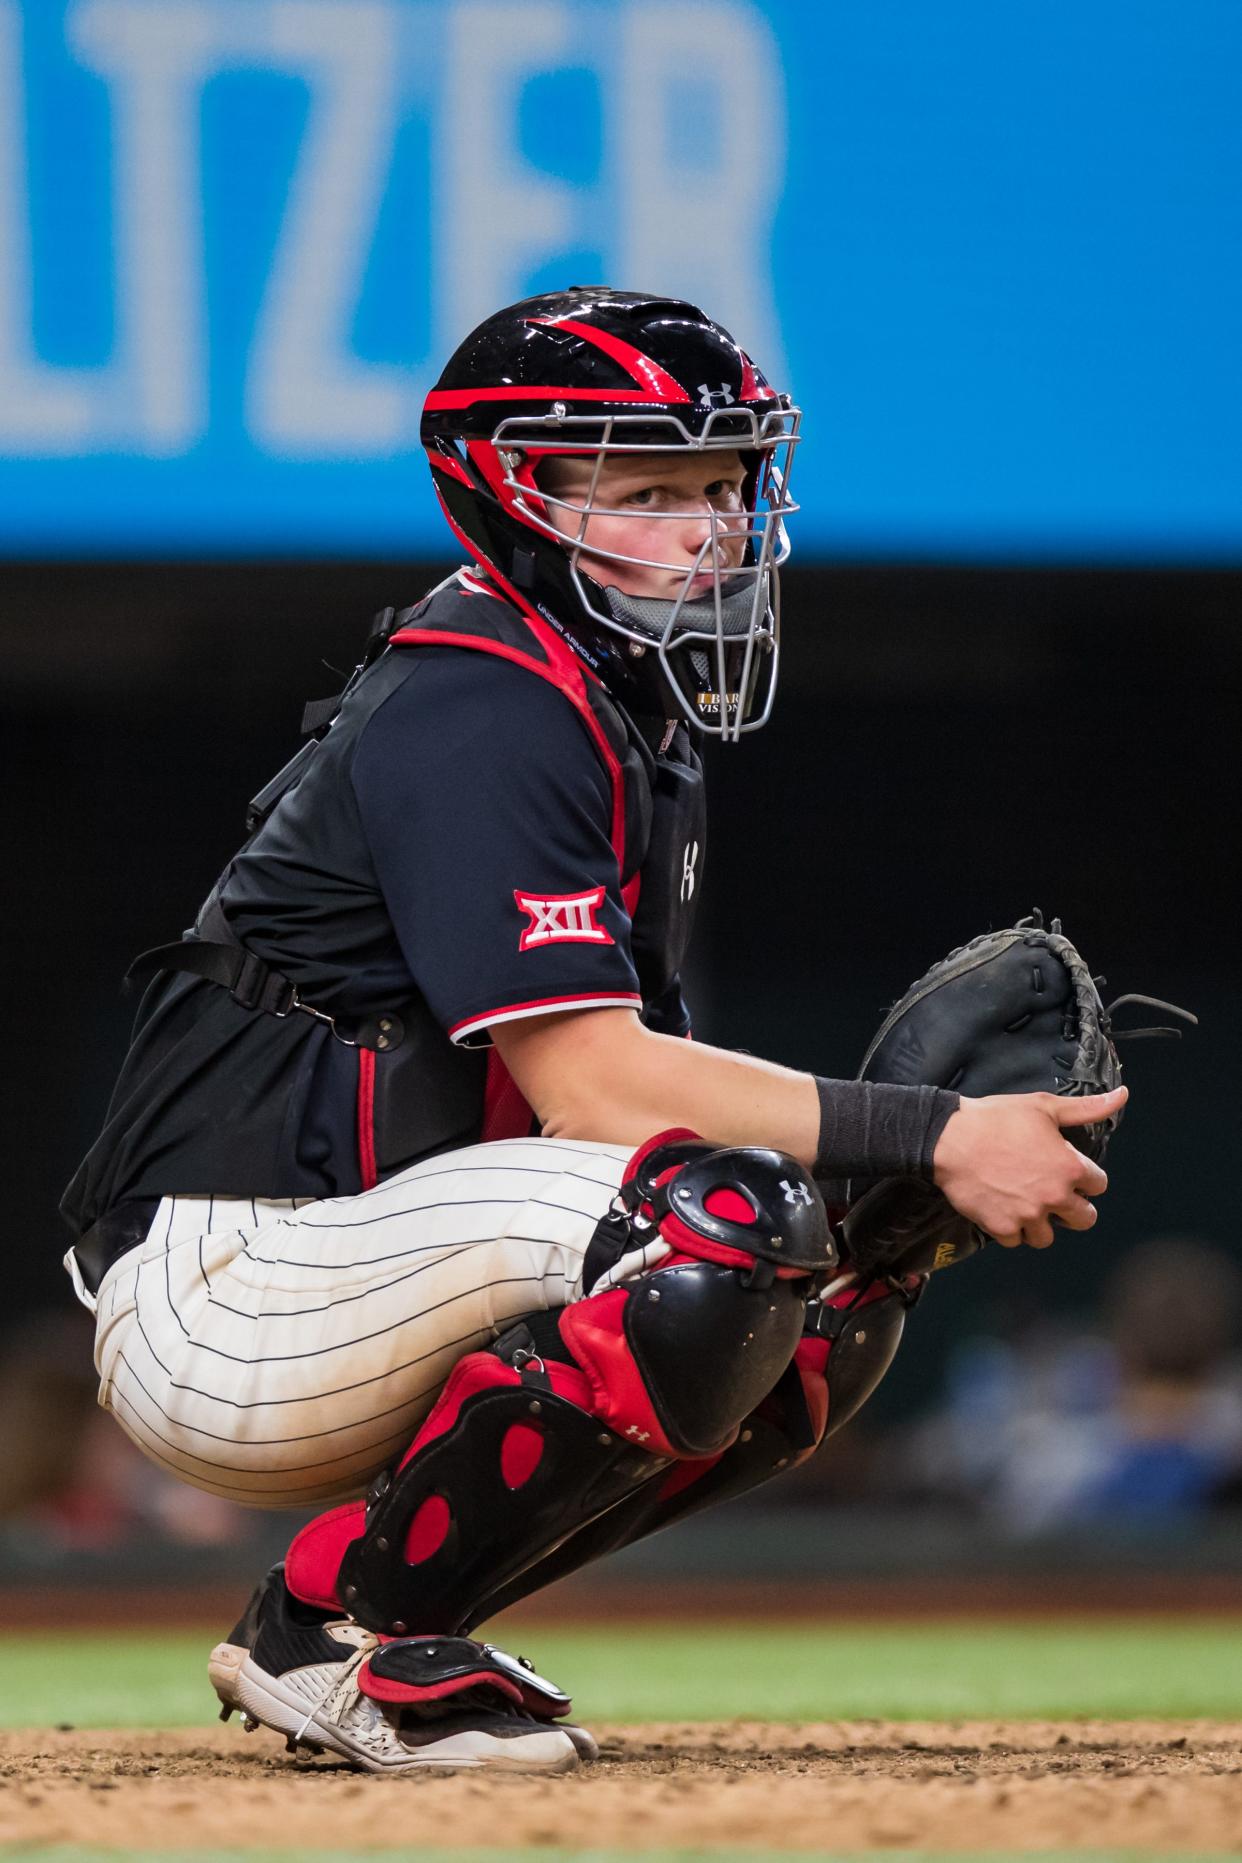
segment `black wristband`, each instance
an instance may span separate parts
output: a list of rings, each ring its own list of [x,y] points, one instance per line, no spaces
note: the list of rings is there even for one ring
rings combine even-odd
[[[932,1163],[936,1142],[961,1100],[957,1093],[926,1085],[909,1086],[815,1077],[821,1111],[819,1146],[814,1169],[817,1178],[911,1176],[932,1181]]]

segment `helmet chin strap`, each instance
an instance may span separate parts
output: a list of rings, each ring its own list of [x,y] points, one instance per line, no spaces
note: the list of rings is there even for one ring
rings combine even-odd
[[[603,593],[614,618],[657,641],[663,639],[676,602],[670,599],[631,596],[614,587],[605,587]],[[731,594],[722,594],[719,613],[720,630],[726,638],[745,637],[751,624],[755,593],[753,581],[744,578],[741,587]],[[668,644],[675,644],[684,621],[686,631],[711,635],[717,632],[717,608],[713,594],[682,602],[678,615],[678,627]]]

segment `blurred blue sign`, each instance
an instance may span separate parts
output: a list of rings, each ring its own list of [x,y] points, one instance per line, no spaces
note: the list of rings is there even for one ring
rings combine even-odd
[[[1242,244],[1240,232],[1242,6],[1227,0],[858,0],[324,0],[0,0],[0,550],[6,553],[441,553],[446,546],[416,444],[420,401],[444,357],[480,316],[533,290],[601,279],[692,296],[723,320],[807,409],[796,484],[801,552],[873,557],[1242,561]]]

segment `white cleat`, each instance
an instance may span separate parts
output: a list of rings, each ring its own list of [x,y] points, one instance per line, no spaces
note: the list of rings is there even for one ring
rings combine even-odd
[[[301,1603],[290,1594],[278,1567],[262,1584],[230,1640],[216,1645],[208,1662],[209,1679],[222,1705],[222,1719],[239,1710],[248,1732],[258,1723],[285,1736],[290,1751],[328,1752],[367,1772],[479,1769],[552,1773],[570,1772],[597,1750],[589,1734],[501,1708],[463,1706],[441,1714],[384,1706],[359,1690],[356,1674],[379,1640],[348,1618],[338,1618]]]

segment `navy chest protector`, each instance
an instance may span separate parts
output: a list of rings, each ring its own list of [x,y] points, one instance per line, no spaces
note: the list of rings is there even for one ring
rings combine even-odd
[[[577,713],[611,779],[611,836],[632,927],[631,948],[648,1023],[666,1032],[684,1033],[679,978],[701,880],[706,817],[701,766],[683,726],[655,750],[551,630],[529,622],[504,603],[443,588],[406,611],[385,610],[375,619],[362,662],[342,694],[307,706],[302,725],[309,741],[250,802],[246,827],[251,838],[306,776],[346,697],[383,652],[416,651],[421,646],[450,646],[499,655],[557,686]],[[293,1034],[309,1015],[356,1052],[358,1177],[363,1188],[444,1146],[446,1131],[486,1140],[525,1135],[532,1117],[494,1051],[452,1045],[422,998],[376,1002],[346,1026],[301,995],[289,978],[238,943],[214,893],[199,916],[194,936],[145,953],[130,967],[130,978],[171,971],[189,973],[224,987],[241,1008],[285,1022]]]

